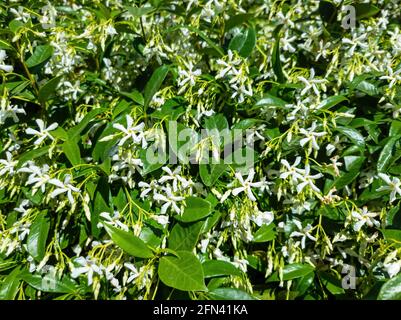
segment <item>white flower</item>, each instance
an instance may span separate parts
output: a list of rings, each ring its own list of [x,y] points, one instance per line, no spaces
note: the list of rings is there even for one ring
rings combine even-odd
[[[36,122],[39,128],[39,131],[36,130],[31,128],[26,129],[26,133],[30,135],[34,135],[38,137],[38,138],[34,143],[35,145],[39,145],[47,136],[53,140],[55,139],[50,135],[49,131],[55,130],[58,126],[58,123],[54,123],[49,126],[50,127],[45,128],[45,124],[42,119],[37,119]]]
[[[26,185],[29,185],[34,184],[32,194],[35,194],[39,187],[44,194],[46,185],[49,181],[51,179],[48,173],[49,169],[49,167],[46,163],[43,167],[39,167],[35,165],[31,160],[30,162],[26,163],[29,165],[19,169],[18,172],[21,172],[30,173],[30,174],[26,183]]]
[[[311,127],[306,130],[307,129],[301,128],[299,132],[307,137],[301,139],[300,141],[300,145],[303,147],[306,143],[310,142],[313,149],[318,150],[319,150],[319,147],[316,141],[316,137],[320,137],[326,135],[326,132],[315,132],[317,125],[316,127],[316,122],[314,121],[311,126]]]
[[[297,156],[293,165],[290,165],[288,161],[284,159],[281,160],[281,164],[288,170],[280,174],[280,178],[282,179],[286,179],[290,177],[293,183],[298,183],[298,181],[302,181],[306,170],[297,168],[295,167],[300,164],[302,158],[298,156],[298,158]]]
[[[113,26],[109,24],[106,28],[105,31],[106,34],[112,36],[118,34],[116,30]]]
[[[140,144],[142,141],[142,147],[145,148],[147,147],[146,139],[145,141],[144,136],[143,130],[145,125],[142,121],[139,125],[133,126],[133,120],[131,116],[130,115],[126,115],[127,128],[126,128],[120,124],[113,124],[113,127],[123,132],[125,135],[120,141],[117,145],[122,146],[127,140],[131,138],[135,144]]]
[[[11,105],[7,99],[3,97],[1,97],[0,108],[0,124],[4,124],[7,118],[12,118],[14,122],[19,122],[19,118],[18,118],[17,114],[26,114],[25,110],[16,106]]]
[[[390,196],[390,203],[391,203],[396,200],[396,196],[397,194],[401,196],[401,182],[399,178],[395,177],[391,180],[389,176],[383,173],[379,173],[378,176],[388,184],[387,186],[383,186],[377,189],[376,191],[380,191],[387,190],[391,191]]]
[[[191,61],[187,63],[184,62],[185,67],[186,65],[187,70],[184,69],[180,67],[179,66],[178,71],[179,75],[178,86],[182,88],[179,90],[178,94],[182,93],[185,90],[186,84],[189,84],[191,87],[195,85],[196,80],[196,76],[197,77],[201,75],[201,70],[199,69],[193,70],[194,67]]]
[[[75,187],[70,183],[71,179],[71,175],[66,175],[63,182],[57,179],[51,179],[50,178],[49,183],[55,185],[57,188],[53,190],[53,191],[50,195],[51,198],[54,198],[59,195],[63,193],[67,193],[67,198],[72,206],[75,202],[72,192],[80,192],[80,189]]]
[[[142,188],[142,191],[140,195],[140,198],[144,199],[152,190],[154,195],[155,192],[158,188],[157,180],[153,180],[149,183],[145,183],[147,182],[142,181],[138,183],[138,187]]]
[[[169,224],[169,216],[165,215],[152,215],[152,218],[156,221],[163,226],[165,226]]]
[[[15,15],[15,20],[20,20],[24,23],[26,23],[29,19],[31,14],[24,12],[24,7],[20,6],[18,6],[18,10],[17,10],[14,8],[10,8],[9,11]]]
[[[401,74],[401,68],[394,72],[392,68],[389,66],[387,66],[388,75],[384,76],[382,76],[378,79],[382,79],[390,81],[390,83],[388,87],[391,88],[398,82],[401,81],[401,77],[400,72]]]
[[[166,195],[158,194],[160,193],[155,193],[154,197],[154,200],[164,202],[164,204],[162,205],[160,213],[163,215],[166,213],[167,209],[171,206],[174,211],[178,214],[180,214],[182,210],[178,207],[177,202],[182,201],[186,198],[179,196],[174,196],[170,187],[167,187],[162,189],[165,191]]]
[[[320,189],[315,186],[314,184],[314,180],[318,179],[324,176],[320,173],[315,175],[310,175],[310,165],[308,164],[306,165],[305,166],[305,170],[304,175],[302,178],[303,182],[299,183],[296,188],[297,188],[297,192],[300,193],[307,185],[311,186],[309,187],[316,192],[320,193]]]
[[[163,169],[162,170],[167,173],[167,175],[163,175],[158,181],[159,183],[163,183],[167,181],[172,181],[173,191],[176,192],[178,191],[178,182],[181,182],[182,185],[185,189],[188,185],[188,181],[179,174],[181,171],[181,166],[177,166],[177,167],[174,171],[170,171],[172,170],[166,166],[165,166],[161,168]]]
[[[380,227],[380,223],[376,220],[373,218],[379,215],[379,213],[371,212],[369,212],[367,207],[365,206],[364,205],[361,212],[356,211],[352,211],[351,215],[352,215],[353,218],[357,220],[358,221],[354,223],[353,227],[354,231],[358,232],[362,227],[362,226],[366,224],[370,227],[377,226],[375,227]]]
[[[8,57],[5,50],[0,50],[0,70],[2,70],[9,73],[13,71],[13,66],[9,65],[6,65],[4,62],[4,60]]]
[[[234,189],[232,190],[232,194],[235,196],[242,192],[245,192],[250,200],[252,201],[256,201],[256,199],[252,192],[251,188],[261,188],[266,184],[262,181],[258,182],[252,182],[254,178],[255,172],[253,168],[249,171],[248,177],[244,180],[241,173],[236,171],[235,176],[242,186]]]
[[[318,240],[313,236],[310,233],[311,229],[312,231],[312,227],[309,223],[306,227],[303,227],[300,221],[294,219],[293,222],[296,226],[298,229],[298,231],[293,231],[290,235],[290,237],[302,237],[301,242],[301,248],[304,249],[306,244],[306,238],[308,238],[313,241],[314,241]]]
[[[257,226],[261,227],[263,225],[268,225],[273,222],[274,218],[274,216],[273,212],[269,211],[260,212],[260,210],[255,216],[254,215],[252,220],[253,220]]]
[[[304,78],[303,76],[299,76],[298,79],[299,80],[305,84],[305,88],[301,91],[301,95],[304,95],[310,91],[310,89],[313,89],[314,93],[318,96],[320,96],[319,90],[317,87],[317,83],[318,85],[319,83],[325,92],[326,88],[324,84],[327,81],[324,79],[315,79],[315,72],[313,68],[310,71],[310,75],[309,79]]]
[[[123,281],[124,285],[125,285],[132,282],[134,279],[138,278],[140,274],[137,269],[133,264],[129,263],[124,263],[124,266],[130,271],[128,276],[127,280]]]
[[[108,212],[102,212],[101,211],[100,216],[106,220],[108,221],[106,222],[116,227],[118,227],[122,229],[123,230],[128,232],[129,230],[128,226],[123,223],[119,220],[121,217],[120,213],[118,211],[114,211],[114,215],[112,217],[111,214]],[[101,224],[100,222],[99,224]]]
[[[84,257],[79,257],[75,259],[75,261],[79,266],[77,267],[73,266],[71,271],[71,276],[72,278],[76,278],[80,276],[82,274],[86,274],[86,276],[88,280],[88,286],[92,285],[93,281],[93,275],[95,274],[102,275],[102,270],[90,257],[82,258]]]
[[[0,168],[0,176],[2,176],[6,174],[7,173],[11,176],[13,176],[15,171],[14,170],[14,169],[18,162],[17,160],[13,160],[12,158],[12,154],[11,153],[7,151],[6,154],[6,159],[0,159],[0,164],[2,165]]]

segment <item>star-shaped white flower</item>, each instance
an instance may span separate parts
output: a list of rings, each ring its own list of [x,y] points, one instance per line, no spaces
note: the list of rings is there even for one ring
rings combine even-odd
[[[232,190],[232,194],[235,196],[242,192],[245,192],[250,200],[252,201],[256,201],[256,199],[252,192],[252,188],[260,188],[264,187],[265,183],[265,182],[261,181],[257,182],[252,182],[254,178],[255,172],[253,168],[249,171],[248,177],[244,180],[241,173],[236,171],[235,176],[242,186],[234,189]]]
[[[30,135],[34,135],[38,137],[38,139],[34,142],[35,146],[40,144],[48,137],[53,140],[55,139],[50,135],[49,131],[55,130],[58,126],[58,123],[54,123],[49,126],[46,129],[44,121],[40,119],[37,119],[36,122],[39,128],[39,131],[31,128],[26,129],[26,133]]]
[[[120,146],[122,146],[128,139],[132,139],[135,144],[140,144],[142,141],[142,148],[146,148],[147,144],[145,138],[144,140],[144,135],[143,130],[145,126],[143,122],[138,125],[134,126],[133,125],[133,120],[131,116],[130,115],[126,115],[126,121],[127,125],[126,129],[123,125],[116,123],[118,124],[113,124],[113,127],[121,131],[125,134],[118,144]]]
[[[376,191],[380,191],[387,190],[391,191],[390,196],[390,203],[391,203],[396,200],[396,198],[397,194],[401,196],[401,182],[399,178],[395,177],[391,179],[389,176],[383,173],[379,173],[378,176],[387,183],[387,186],[383,186],[377,189]]]

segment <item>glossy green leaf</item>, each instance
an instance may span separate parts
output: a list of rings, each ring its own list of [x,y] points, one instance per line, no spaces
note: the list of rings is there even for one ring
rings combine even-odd
[[[150,79],[147,83],[144,90],[144,103],[145,107],[147,107],[152,99],[154,95],[160,88],[169,71],[169,67],[165,65],[163,65],[156,69],[153,73]]]
[[[256,32],[254,28],[248,28],[243,30],[239,33],[235,35],[233,39],[230,41],[229,48],[231,50],[236,50],[241,56],[245,58],[249,56],[254,48],[256,44]]]
[[[253,242],[267,242],[272,240],[275,239],[276,233],[275,228],[275,224],[273,223],[268,224],[270,225],[263,225],[257,230],[253,236]]]
[[[36,261],[40,262],[44,258],[46,247],[46,243],[50,227],[49,219],[46,212],[42,212],[37,215],[30,229],[30,232],[27,239],[27,249],[29,253]]]
[[[384,283],[380,290],[378,297],[378,300],[401,300],[401,274],[398,274],[398,275]]]
[[[62,78],[62,76],[59,76],[52,79],[47,82],[39,89],[39,93],[38,97],[39,101],[43,104],[44,103],[49,99],[53,97],[56,92],[57,87],[59,84]]]
[[[393,149],[395,144],[400,140],[401,136],[401,135],[397,135],[397,136],[390,138],[381,151],[379,157],[377,164],[377,171],[380,172],[386,172],[391,162],[391,161],[393,154]]]
[[[39,274],[31,274],[27,272],[21,276],[21,279],[37,290],[44,292],[59,293],[73,293],[77,291],[77,287],[75,283],[70,279],[65,276],[61,278],[54,273],[50,272],[43,276]]]
[[[26,60],[26,64],[28,68],[31,68],[40,64],[44,62],[50,58],[53,54],[53,47],[49,45],[40,45],[35,48],[35,49],[31,57],[30,57]]]
[[[234,300],[232,301],[240,300],[238,301],[245,300],[258,300],[250,294],[246,292],[239,289],[233,288],[215,288],[217,289],[209,290],[208,295],[214,300]]]
[[[193,250],[198,242],[199,237],[204,221],[199,221],[192,223],[183,223],[179,222],[175,224],[172,230],[168,239],[168,247],[173,250],[177,251],[178,250],[185,250],[189,251]]]
[[[78,145],[76,141],[73,140],[75,139],[69,139],[62,144],[62,148],[64,153],[70,162],[73,166],[80,164],[81,162],[80,150]]]
[[[144,258],[151,258],[154,256],[152,250],[141,239],[137,237],[131,232],[127,232],[123,230],[117,228],[107,223],[103,223],[107,232],[110,236],[113,242],[126,252],[131,255],[135,257]]]
[[[235,267],[232,263],[226,261],[220,260],[207,260],[209,261],[205,261],[202,265],[205,278],[216,277],[230,275],[237,276],[241,276],[241,271]]]
[[[202,291],[207,290],[204,281],[204,276],[202,266],[197,257],[190,252],[186,251],[176,251],[178,257],[172,256],[165,256],[161,258],[159,262],[158,273],[161,281],[167,286],[184,291]]]
[[[358,4],[353,4],[355,8],[356,15],[356,19],[359,20],[375,16],[377,14],[380,12],[380,9],[374,5],[373,4],[365,3],[356,3]]]
[[[207,216],[211,213],[211,203],[206,200],[202,199],[198,197],[191,196],[186,198],[185,203],[185,207],[184,211],[181,216],[177,216],[177,219],[183,222],[191,222],[199,220]]]
[[[199,171],[201,179],[204,184],[209,187],[213,186],[218,180],[222,174],[226,171],[228,167],[226,164],[222,163],[215,164],[211,163],[207,164],[200,164],[199,167]],[[212,159],[210,159],[210,162],[212,162]]]
[[[12,270],[4,279],[0,287],[0,300],[14,300],[18,292],[18,290],[20,282],[20,273],[21,271],[19,267],[16,268]]]

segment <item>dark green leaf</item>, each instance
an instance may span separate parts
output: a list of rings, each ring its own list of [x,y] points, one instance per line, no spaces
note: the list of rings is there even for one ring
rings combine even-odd
[[[36,261],[40,262],[44,258],[46,247],[46,243],[49,231],[50,225],[49,220],[47,216],[47,212],[41,212],[36,218],[31,227],[30,232],[27,239],[27,249],[29,253]]]
[[[209,261],[205,261],[202,265],[205,279],[206,278],[215,277],[228,275],[241,276],[241,271],[235,267],[232,263],[226,261],[220,260],[207,260]]]
[[[159,89],[163,82],[169,71],[169,67],[165,65],[163,65],[156,69],[147,83],[145,87],[144,94],[144,106],[147,107],[152,99],[154,95]]]
[[[53,54],[53,47],[49,45],[40,45],[35,48],[35,50],[31,57],[30,57],[26,60],[26,64],[28,68],[31,68],[40,64],[44,62],[50,58]]]

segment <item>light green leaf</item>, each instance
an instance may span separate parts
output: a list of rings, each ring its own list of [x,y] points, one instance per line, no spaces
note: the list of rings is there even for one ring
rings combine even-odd
[[[107,232],[110,236],[114,243],[130,255],[141,258],[151,258],[154,256],[152,251],[142,240],[131,233],[114,227],[107,223],[103,223]]]
[[[168,247],[173,250],[185,250],[189,251],[193,250],[197,243],[204,221],[198,221],[193,223],[181,223],[179,222],[175,224],[172,230],[168,239]]]
[[[199,220],[207,216],[211,213],[211,203],[206,200],[197,197],[191,196],[186,198],[186,203],[184,211],[182,215],[175,217],[179,220],[183,222],[191,222]]]
[[[210,163],[208,164],[200,164],[199,167],[200,176],[202,180],[202,181],[206,186],[210,187],[214,185],[222,174],[226,171],[228,167],[226,164],[222,163],[216,164],[212,164],[212,159],[210,159]]]
[[[397,136],[390,138],[383,148],[379,156],[379,158],[377,164],[377,171],[380,172],[385,172],[388,168],[390,164],[392,158],[393,152],[393,148],[397,141],[399,141],[401,137],[401,135],[397,135]]]
[[[165,285],[184,291],[203,291],[207,290],[204,281],[204,276],[202,266],[197,257],[190,252],[184,251],[176,251],[178,257],[170,256],[165,256],[160,259],[159,263],[158,272],[160,279]]]

